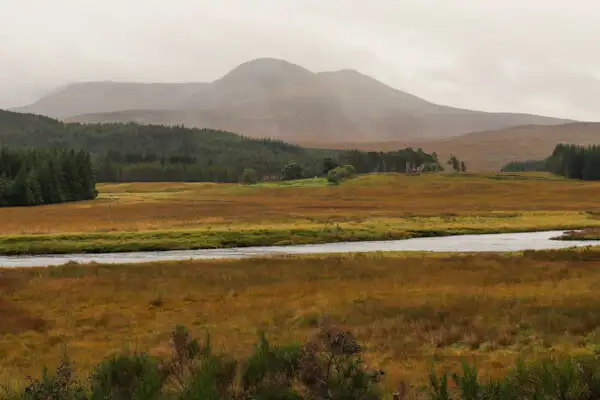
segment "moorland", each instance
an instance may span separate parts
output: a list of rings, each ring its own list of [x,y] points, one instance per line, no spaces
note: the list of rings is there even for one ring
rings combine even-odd
[[[0,254],[23,254],[162,250],[316,243],[435,236],[470,233],[485,233],[587,228],[600,225],[597,213],[600,207],[595,200],[595,195],[600,188],[600,183],[569,180],[543,173],[524,174],[369,174],[346,180],[340,185],[331,185],[323,178],[278,182],[265,182],[254,185],[201,183],[130,183],[98,185],[99,197],[95,200],[27,208],[0,208]]]

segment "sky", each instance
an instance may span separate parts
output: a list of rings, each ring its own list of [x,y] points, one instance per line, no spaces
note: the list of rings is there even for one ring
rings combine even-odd
[[[0,108],[27,104],[54,89],[68,83],[99,80],[151,82],[213,81],[243,62],[262,57],[281,58],[315,71],[353,68],[393,87],[440,104],[488,111],[523,112],[585,120],[600,120],[600,52],[597,42],[600,37],[600,2],[594,0],[101,0],[0,0]]]

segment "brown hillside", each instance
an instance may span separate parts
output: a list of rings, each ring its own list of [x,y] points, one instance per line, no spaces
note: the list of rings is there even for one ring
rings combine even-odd
[[[342,148],[356,148],[379,151],[391,150],[408,146],[421,147],[428,152],[436,152],[443,161],[453,154],[465,161],[471,171],[496,171],[510,161],[517,161],[542,159],[550,155],[556,145],[560,143],[567,143],[587,145],[594,144],[600,144],[600,123],[570,123],[556,126],[523,126],[500,130],[471,133],[448,139],[432,140],[421,140],[372,143],[348,143],[323,145],[323,147]],[[312,146],[316,143],[304,142],[303,145]]]
[[[559,119],[523,114],[477,112],[438,105],[393,88],[354,70],[315,73],[282,60],[259,59],[242,64],[211,84],[144,84],[95,82],[69,86],[17,111],[36,113],[79,122],[135,121],[141,123],[181,124],[192,127],[208,127],[234,131],[248,136],[277,138],[293,142],[376,142],[459,136],[467,132],[498,129],[525,124],[551,125],[567,122]]]

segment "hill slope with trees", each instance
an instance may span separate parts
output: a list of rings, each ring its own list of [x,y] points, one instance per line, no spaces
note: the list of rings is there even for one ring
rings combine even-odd
[[[291,179],[326,175],[329,170],[341,165],[352,164],[358,173],[379,172],[411,172],[440,170],[441,166],[435,155],[426,153],[419,149],[405,149],[386,152],[373,152],[309,149],[276,140],[248,138],[228,132],[210,129],[191,129],[180,126],[140,125],[132,123],[94,124],[65,123],[33,115],[19,114],[0,110],[0,146],[15,148],[34,148],[81,149],[90,152],[97,180],[103,182],[145,181],[187,181],[232,182],[244,181],[249,176],[257,176],[250,180]],[[325,168],[325,159],[332,160],[330,169]],[[286,171],[295,171],[287,176]],[[298,166],[289,169],[290,164]]]

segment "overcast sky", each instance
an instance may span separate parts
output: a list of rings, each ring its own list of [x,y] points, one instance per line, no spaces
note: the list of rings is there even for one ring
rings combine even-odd
[[[103,0],[0,0],[0,107],[16,106],[32,101],[47,91],[69,82],[99,80],[175,82],[190,81],[212,81],[242,62],[261,57],[283,58],[315,71],[354,68],[394,87],[441,104],[492,111],[516,111],[600,121],[600,2],[596,0]]]

